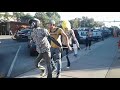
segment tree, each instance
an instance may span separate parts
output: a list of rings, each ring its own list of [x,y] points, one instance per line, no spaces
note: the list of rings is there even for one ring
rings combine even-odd
[[[34,17],[39,19],[41,21],[41,25],[44,27],[47,27],[47,23],[49,22],[49,18],[46,14],[45,12],[36,12]]]
[[[13,17],[16,17],[18,22],[19,20],[20,22],[20,17],[24,16],[25,14],[22,12],[13,12]]]
[[[88,17],[82,17],[81,22],[81,27],[87,27],[87,23]]]
[[[103,22],[101,22],[95,21],[94,23],[94,27],[101,27],[105,25]]]
[[[83,17],[82,16],[81,23],[81,27],[87,27],[91,28],[94,27],[94,19],[93,18]]]
[[[70,24],[71,24],[71,28],[74,28],[73,22],[74,24],[74,18],[73,20],[69,20]]]
[[[45,14],[49,17],[49,21],[51,19],[55,20],[57,26],[58,23],[59,24],[60,19],[60,15],[56,12],[48,12]]]
[[[8,12],[5,12],[4,17],[5,20],[9,20],[9,16],[10,16]]]
[[[101,27],[105,25],[103,22],[94,21],[94,19],[93,18],[83,17],[80,19],[79,18],[80,24],[79,23],[80,27],[85,27],[92,28],[97,27]]]
[[[29,20],[35,17],[31,16],[28,12],[26,15],[20,17],[21,22],[26,22],[27,24],[28,20]]]
[[[79,28],[81,23],[80,20],[82,19],[78,18],[74,18],[76,19],[69,20],[70,24],[71,24],[71,28]]]
[[[53,15],[53,12],[46,12],[46,14],[50,19]]]
[[[73,24],[73,28],[78,28],[79,22],[77,18],[75,18]]]
[[[0,14],[0,18],[4,17],[4,15],[1,11]]]
[[[55,20],[56,24],[58,24],[60,20],[60,15],[56,12],[45,12],[47,13],[43,12],[36,12],[34,17],[39,19],[42,23],[42,24],[43,27],[47,27],[47,25],[51,19]]]
[[[110,28],[114,30],[118,30],[119,28],[116,26],[111,26]]]

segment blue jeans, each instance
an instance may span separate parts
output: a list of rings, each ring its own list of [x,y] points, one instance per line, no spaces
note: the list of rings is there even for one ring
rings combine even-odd
[[[67,48],[63,48],[63,51],[67,52],[66,53],[67,65],[67,67],[70,67],[70,61],[68,56],[69,52],[69,49]],[[64,47],[68,47],[66,45],[62,45]],[[71,44],[70,46],[72,46]],[[62,57],[63,57],[63,56],[62,55]]]
[[[51,46],[51,58],[53,58],[52,64],[54,68],[56,67],[54,62],[55,61],[56,63],[57,61],[57,74],[58,76],[61,72],[62,65],[61,58],[61,49],[59,48],[52,48]]]

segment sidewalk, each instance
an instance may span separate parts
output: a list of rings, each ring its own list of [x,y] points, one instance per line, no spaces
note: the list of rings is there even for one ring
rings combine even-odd
[[[13,37],[10,35],[0,35],[0,39],[11,39]]]
[[[71,61],[71,65],[70,69],[66,69],[66,61],[67,61],[65,57],[63,57],[62,62],[63,66],[62,64],[62,69],[61,78],[105,78],[112,63],[113,63],[115,55],[116,55],[117,50],[116,43],[118,39],[119,38],[113,38],[111,37],[109,38],[104,41],[99,42],[93,45],[92,44],[91,50],[90,50],[85,51],[85,49],[83,49],[78,52],[78,56],[77,58],[73,56],[73,53],[69,55],[70,61]],[[21,75],[15,78],[39,78],[40,71],[37,69],[30,71]]]
[[[108,73],[107,72],[106,78],[120,78],[120,51],[118,49],[116,56],[115,55],[115,60],[111,66]]]

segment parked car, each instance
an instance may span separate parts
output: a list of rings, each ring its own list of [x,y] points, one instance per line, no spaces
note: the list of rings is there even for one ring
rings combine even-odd
[[[14,35],[14,38],[17,38],[15,39],[19,41],[22,40],[27,40],[27,42],[30,36],[31,31],[32,33],[32,29],[23,29],[19,31]]]
[[[39,54],[38,53],[36,50],[36,46],[35,43],[32,39],[28,41],[28,47],[30,52],[30,56],[34,56]]]
[[[87,31],[79,31],[81,30],[78,31],[80,38],[80,43],[84,44],[85,42],[86,37],[87,35]]]
[[[106,30],[102,30],[103,36],[105,38],[109,36],[109,32]]]
[[[77,40],[78,40],[79,44],[81,43],[79,34],[77,29],[75,29],[73,30]]]
[[[103,38],[103,36],[102,31],[98,30],[93,30],[92,34],[93,33],[92,39],[93,37],[93,41],[98,41],[99,39],[102,40]]]
[[[32,31],[31,30],[30,35],[28,38],[29,40],[28,41],[28,45],[30,56],[34,56],[38,55],[38,52],[36,50],[36,46],[35,42],[34,42],[32,37],[31,36]]]

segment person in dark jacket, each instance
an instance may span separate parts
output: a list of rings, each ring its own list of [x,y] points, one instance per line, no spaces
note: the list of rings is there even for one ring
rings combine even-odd
[[[80,37],[77,29],[73,29],[74,31],[74,33],[80,45]]]

